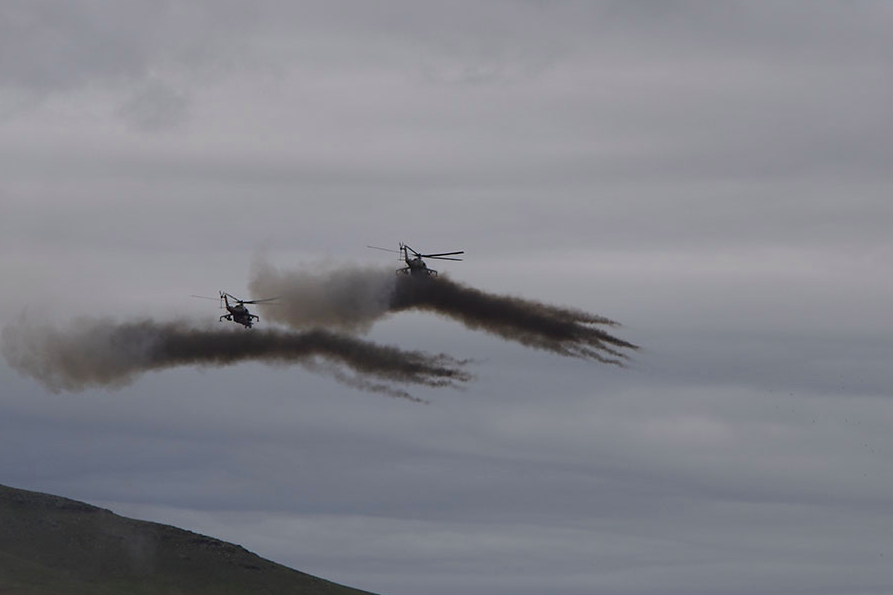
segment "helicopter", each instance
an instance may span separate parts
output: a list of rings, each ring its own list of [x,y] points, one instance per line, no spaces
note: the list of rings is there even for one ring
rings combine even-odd
[[[423,254],[413,249],[404,243],[399,242],[399,250],[394,250],[372,246],[366,247],[401,254],[407,266],[396,270],[396,274],[403,274],[415,276],[430,277],[436,277],[438,273],[436,270],[428,268],[422,258],[428,258],[444,260],[460,261],[463,259],[450,257],[454,255],[464,254],[464,251],[456,251],[443,253]]]
[[[217,299],[222,302],[221,307],[225,304],[225,307],[229,314],[219,316],[219,321],[227,320],[235,322],[242,325],[247,329],[252,327],[255,321],[259,321],[259,316],[252,314],[244,304],[260,304],[272,302],[279,298],[270,298],[258,300],[241,300],[230,294],[221,290],[219,293],[219,298],[211,298],[204,296],[192,295],[191,297],[206,299]],[[228,299],[233,299],[235,303],[230,305]]]

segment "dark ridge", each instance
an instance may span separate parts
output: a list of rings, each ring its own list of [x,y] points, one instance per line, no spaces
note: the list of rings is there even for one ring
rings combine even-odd
[[[0,485],[0,593],[20,595],[165,595],[175,593],[179,595],[371,595],[367,592],[335,584],[266,560],[240,546],[170,526],[121,517],[108,510],[65,498]]]

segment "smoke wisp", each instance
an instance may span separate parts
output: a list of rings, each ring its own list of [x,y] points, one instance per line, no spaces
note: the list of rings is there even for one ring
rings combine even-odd
[[[271,319],[297,329],[320,327],[333,327],[351,331],[366,331],[377,320],[389,312],[396,288],[393,273],[388,274],[386,270],[346,266],[335,268],[316,266],[309,270],[281,270],[259,258],[253,263],[249,287],[252,296],[258,299],[278,297],[276,304],[263,309],[264,320]]]
[[[144,372],[185,365],[224,366],[246,361],[259,361],[272,364],[300,364],[309,369],[328,373],[354,387],[420,401],[393,383],[425,385],[432,387],[457,387],[471,378],[463,368],[466,363],[444,354],[436,355],[373,343],[355,337],[317,329],[295,332],[272,329],[215,329],[193,326],[185,322],[160,322],[148,320],[121,323],[105,318],[79,318],[65,328],[18,323],[3,330],[3,354],[10,365],[22,373],[31,376],[55,392],[66,390],[76,391],[95,386],[118,387],[128,384]]]
[[[350,330],[366,330],[377,320],[391,313],[411,309],[424,310],[450,317],[473,329],[479,329],[511,341],[564,355],[620,365],[637,346],[608,333],[604,328],[618,326],[615,321],[580,310],[558,307],[536,301],[513,296],[493,294],[441,277],[395,275],[393,270],[352,267],[329,269],[318,267],[311,272],[281,270],[262,262],[256,262],[252,271],[250,286],[253,296],[277,295],[281,305],[265,309],[266,317],[296,329],[325,325]]]

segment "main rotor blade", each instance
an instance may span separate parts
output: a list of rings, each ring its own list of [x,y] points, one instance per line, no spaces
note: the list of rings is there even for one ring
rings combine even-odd
[[[262,299],[246,301],[242,301],[241,303],[246,304],[261,304],[269,302],[272,302],[278,299],[279,299],[278,295],[277,297],[271,298]],[[274,304],[270,304],[268,305],[272,305]]]
[[[420,254],[420,256],[424,258],[431,257],[436,257],[447,256],[451,255],[464,254],[464,251],[456,251],[452,252],[441,253],[425,254]]]
[[[365,247],[369,248],[376,249],[389,252],[400,253],[400,251],[391,249],[373,246],[368,245]]]
[[[214,301],[218,301],[221,299],[218,297],[216,298],[204,296],[194,295],[190,295],[190,297],[205,299],[214,300]]]
[[[461,261],[464,260],[460,258],[456,258],[440,256],[423,255],[424,259],[425,258],[444,260]]]

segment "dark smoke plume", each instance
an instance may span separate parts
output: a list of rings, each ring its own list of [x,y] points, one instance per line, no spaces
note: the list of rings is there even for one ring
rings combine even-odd
[[[283,271],[259,260],[253,267],[250,285],[252,295],[280,295],[280,306],[265,309],[266,317],[298,329],[321,325],[333,326],[349,330],[365,330],[374,322],[390,313],[411,309],[425,310],[454,318],[470,328],[483,330],[509,340],[560,354],[620,365],[628,358],[626,351],[638,349],[635,345],[610,334],[603,328],[619,326],[614,321],[576,309],[562,308],[523,298],[488,293],[453,281],[443,276],[436,277],[396,275],[393,270],[344,267],[332,270],[318,267],[310,271]]]
[[[431,311],[457,319],[469,328],[480,329],[509,340],[568,356],[592,359],[602,362],[622,365],[622,360],[628,357],[621,349],[633,350],[638,347],[612,335],[598,326],[618,326],[614,321],[579,310],[558,307],[518,297],[492,294],[452,281],[445,277],[415,277],[402,275],[397,279],[395,296],[391,306],[392,310],[418,309]]]
[[[142,372],[184,365],[221,366],[252,360],[275,364],[300,364],[310,369],[321,370],[352,386],[418,401],[404,390],[393,387],[391,383],[411,383],[434,387],[455,386],[470,379],[470,375],[461,368],[466,363],[443,354],[435,355],[372,343],[354,337],[317,329],[300,332],[293,332],[271,329],[215,329],[191,326],[184,322],[159,322],[148,320],[119,323],[110,319],[80,318],[64,329],[48,326],[32,326],[22,323],[3,329],[3,354],[11,366],[41,382],[51,390],[80,390],[92,386],[120,387],[131,382]]]

